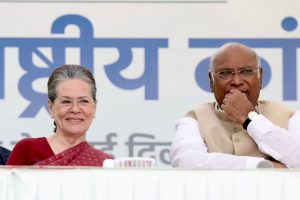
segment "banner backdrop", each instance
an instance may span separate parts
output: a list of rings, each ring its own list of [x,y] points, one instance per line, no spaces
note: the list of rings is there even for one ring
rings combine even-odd
[[[88,134],[88,141],[94,146],[118,157],[129,156],[143,156],[156,158],[159,166],[170,166],[169,147],[174,136],[176,120],[185,115],[186,112],[202,103],[215,100],[209,89],[208,74],[208,58],[217,48],[228,41],[239,41],[254,48],[262,58],[264,77],[261,99],[270,99],[282,102],[294,109],[299,109],[299,67],[300,30],[298,26],[300,2],[296,0],[255,0],[249,1],[230,0],[226,1],[152,1],[76,2],[6,2],[0,1],[0,82],[0,144],[12,150],[15,143],[23,137],[37,137],[50,135],[53,130],[53,121],[50,117],[47,106],[46,83],[49,76],[55,67],[65,64],[81,64],[93,71],[98,87],[98,101],[96,117]]]

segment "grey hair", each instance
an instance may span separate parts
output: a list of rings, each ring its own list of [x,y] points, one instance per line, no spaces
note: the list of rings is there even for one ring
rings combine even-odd
[[[53,102],[56,99],[57,95],[57,90],[56,92],[57,85],[63,81],[73,79],[79,79],[84,81],[90,85],[91,89],[91,95],[94,101],[96,101],[96,94],[97,90],[95,80],[91,72],[86,68],[82,66],[78,65],[66,64],[55,69],[49,78],[48,83],[48,99]]]
[[[255,55],[256,59],[257,68],[261,68],[261,59],[260,57],[254,50],[243,44],[238,42],[230,42],[228,43],[227,43],[220,47],[210,58],[209,66],[209,70],[211,73],[214,69],[214,65],[215,59],[219,54],[220,53],[225,49],[232,46],[236,46],[237,45],[246,47],[248,49]]]

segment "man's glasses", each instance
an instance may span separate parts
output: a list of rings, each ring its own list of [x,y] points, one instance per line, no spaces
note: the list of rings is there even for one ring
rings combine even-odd
[[[224,80],[228,80],[233,79],[236,74],[240,76],[240,77],[245,79],[254,77],[257,73],[259,71],[258,67],[257,69],[247,68],[243,68],[236,71],[232,70],[228,70],[228,69],[217,72],[213,72],[213,75],[220,79]]]
[[[75,102],[78,106],[82,108],[90,107],[94,102],[94,100],[90,98],[86,97],[82,97],[77,99],[67,98],[68,97],[64,97],[56,99],[55,98],[55,102],[57,102],[60,107],[69,108],[71,108]]]

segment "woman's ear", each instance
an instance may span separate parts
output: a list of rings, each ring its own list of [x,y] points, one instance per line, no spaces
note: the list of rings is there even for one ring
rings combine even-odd
[[[95,102],[94,115],[93,113],[95,119],[96,116],[96,113],[98,101],[97,100],[93,101]]]
[[[52,111],[53,106],[53,102],[52,101],[48,99],[48,106],[50,113],[51,118],[53,118]]]

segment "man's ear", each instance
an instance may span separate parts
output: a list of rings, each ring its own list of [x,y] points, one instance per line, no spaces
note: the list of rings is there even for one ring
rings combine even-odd
[[[210,73],[209,71],[208,76],[210,80],[210,86],[211,92],[214,92],[213,83],[213,77],[211,76],[213,76],[211,71]]]
[[[263,76],[263,69],[261,66],[259,70],[260,76],[260,89],[262,89],[263,83],[262,84]]]

